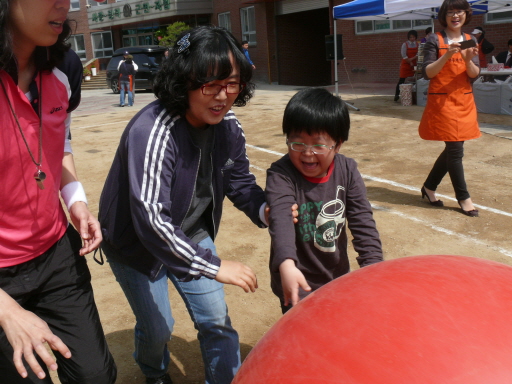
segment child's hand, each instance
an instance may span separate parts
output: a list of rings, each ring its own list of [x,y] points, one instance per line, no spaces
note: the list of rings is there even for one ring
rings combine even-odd
[[[284,305],[287,306],[291,303],[293,307],[297,304],[300,299],[299,296],[299,287],[306,291],[310,291],[311,289],[306,280],[303,274],[295,265],[295,261],[291,259],[287,259],[280,265],[279,269],[281,276],[281,281],[283,289],[284,295]]]

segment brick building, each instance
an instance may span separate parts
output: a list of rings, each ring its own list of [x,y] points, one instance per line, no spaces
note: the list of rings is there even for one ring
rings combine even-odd
[[[212,23],[230,29],[239,40],[248,40],[251,58],[256,66],[255,77],[257,81],[290,85],[328,85],[334,83],[334,62],[326,59],[326,36],[333,34],[332,7],[348,1],[342,0],[118,0],[107,0],[101,3],[91,0],[73,0],[70,18],[76,20],[77,26],[72,42],[85,62],[95,57],[101,58],[101,65],[105,66],[113,50],[126,46],[156,43],[154,34],[158,29],[176,21],[183,21],[192,26]],[[433,26],[435,31],[443,29],[438,22],[429,20],[393,21],[357,21],[337,20],[337,33],[342,35],[343,54],[346,58],[338,63],[339,83],[347,83],[349,75],[352,82],[396,82],[399,74],[400,48],[409,29],[416,29],[420,38],[424,36],[424,30],[429,26]],[[484,16],[474,16],[470,24],[464,28],[464,32],[471,32],[475,26],[482,26],[486,32],[486,38],[496,47],[490,56],[507,49],[507,42],[512,36],[512,11]]]
[[[74,21],[74,33],[70,40],[72,47],[80,56],[84,64],[94,58],[99,59],[101,69],[105,69],[111,56],[116,49],[130,46],[158,44],[157,30],[180,20],[191,26],[210,24],[212,12],[212,0],[106,0],[99,2],[92,0],[72,0],[68,19]]]

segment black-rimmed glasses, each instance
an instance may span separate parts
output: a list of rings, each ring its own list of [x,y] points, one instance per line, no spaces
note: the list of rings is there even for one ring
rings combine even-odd
[[[446,13],[447,17],[461,16],[467,12],[463,10],[459,10],[457,11],[449,11]]]
[[[211,84],[206,84],[201,86],[201,90],[203,95],[216,95],[220,93],[223,88],[227,94],[237,94],[241,93],[245,86],[245,84],[241,83],[228,83],[227,85]]]
[[[335,145],[334,145],[330,147],[326,145],[321,144],[307,145],[303,143],[295,142],[287,142],[287,145],[294,151],[301,152],[305,152],[310,148],[313,153],[319,155],[327,154],[328,152],[334,148],[335,148]]]

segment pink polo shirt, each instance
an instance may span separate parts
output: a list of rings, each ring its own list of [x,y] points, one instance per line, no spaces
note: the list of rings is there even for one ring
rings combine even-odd
[[[42,76],[42,87],[43,143],[42,170],[47,174],[43,190],[39,189],[34,178],[36,167],[30,156],[10,108],[4,92],[0,89],[0,178],[0,268],[21,264],[34,258],[45,252],[64,235],[68,223],[60,201],[60,187],[66,130],[67,111],[71,92],[67,78],[61,71],[55,68],[52,72],[44,72]],[[39,155],[39,118],[26,96],[17,86],[9,75],[0,69],[0,76],[4,84],[28,144],[36,161]],[[36,83],[39,88],[39,74],[36,79]]]

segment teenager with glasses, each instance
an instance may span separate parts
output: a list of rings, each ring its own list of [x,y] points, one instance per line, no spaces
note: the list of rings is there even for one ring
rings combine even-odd
[[[90,273],[84,255],[96,249],[102,240],[99,223],[88,209],[84,189],[78,180],[70,140],[71,112],[79,105],[83,68],[79,58],[66,42],[72,31],[67,18],[70,5],[70,0],[0,0],[0,162],[2,166],[2,181],[0,191],[0,382],[7,384],[52,384],[48,370],[56,370],[61,383],[112,384],[116,379],[116,367],[107,345],[94,299]],[[61,197],[67,208],[67,215],[61,203]]]
[[[480,214],[474,206],[466,185],[462,160],[464,153],[464,142],[481,136],[477,120],[477,112],[472,89],[472,83],[480,73],[478,50],[477,46],[461,50],[461,43],[471,39],[476,43],[476,39],[470,35],[462,32],[462,27],[471,21],[472,13],[471,7],[466,0],[444,0],[438,14],[438,20],[446,29],[429,36],[424,47],[424,58],[422,70],[425,78],[430,80],[427,103],[419,127],[419,136],[425,140],[442,141],[446,144],[443,152],[439,155],[421,189],[422,198],[426,197],[430,205],[440,207],[445,204],[435,196],[436,189],[448,172],[459,206],[464,214],[471,217],[476,217]]]
[[[122,137],[100,199],[99,215],[104,238],[102,246],[115,276],[124,291],[136,318],[134,358],[145,376],[147,383],[172,383],[167,371],[170,359],[167,344],[171,336],[174,322],[168,296],[168,280],[172,282],[184,301],[196,328],[205,366],[206,383],[230,384],[240,365],[239,334],[232,328],[224,296],[223,283],[240,286],[245,292],[254,292],[257,287],[256,277],[251,268],[239,262],[219,259],[214,242],[221,220],[223,201],[226,196],[259,227],[265,227],[264,218],[265,195],[249,170],[249,161],[246,154],[244,134],[231,106],[244,106],[253,95],[252,70],[243,53],[240,45],[229,31],[215,27],[197,27],[182,35],[156,77],[154,90],[157,100],[142,109],[129,123]]]
[[[324,89],[311,88],[300,91],[292,97],[285,109],[283,120],[283,132],[287,137],[288,153],[272,165],[267,172],[266,191],[267,200],[270,206],[269,227],[272,241],[270,260],[271,288],[279,299],[283,314],[308,294],[349,271],[347,226],[354,238],[353,245],[358,254],[357,261],[361,267],[383,261],[381,243],[363,181],[355,161],[338,153],[342,145],[348,138],[350,123],[349,113],[344,102]],[[289,206],[295,203],[299,206],[298,224],[293,225]]]

